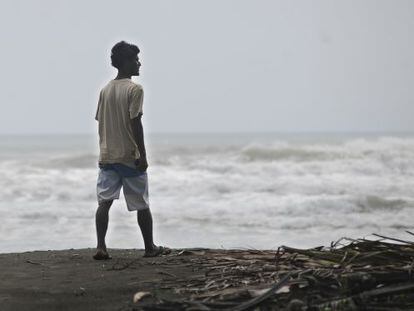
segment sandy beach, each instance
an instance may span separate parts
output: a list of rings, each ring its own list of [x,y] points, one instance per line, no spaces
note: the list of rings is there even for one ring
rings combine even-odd
[[[94,249],[71,249],[73,250],[49,251],[41,251],[20,253],[0,254],[0,309],[5,311],[12,310],[116,310],[132,310],[137,305],[132,302],[134,294],[140,291],[150,292],[151,296],[145,297],[142,302],[149,303],[161,298],[175,298],[174,290],[161,288],[164,280],[175,278],[189,278],[193,275],[192,267],[178,264],[170,265],[165,261],[166,257],[142,258],[143,250],[110,250],[113,259],[106,261],[96,261],[92,259]]]
[[[308,249],[300,249],[282,246],[276,250],[230,249],[173,249],[169,254],[154,258],[142,258],[143,251],[131,249],[111,249],[112,260],[104,261],[92,260],[94,249],[79,249],[0,254],[0,310],[130,310],[184,310],[231,310],[235,311],[252,310],[385,310],[412,310],[414,306],[414,277],[412,273],[414,250],[414,242],[376,235],[382,239],[374,240],[341,238],[327,247],[320,246]]]

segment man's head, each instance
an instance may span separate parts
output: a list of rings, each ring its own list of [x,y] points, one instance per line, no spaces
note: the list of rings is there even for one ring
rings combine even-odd
[[[120,71],[129,75],[134,76],[139,75],[139,69],[141,65],[138,58],[138,55],[140,51],[136,45],[131,44],[124,41],[122,41],[115,44],[111,50],[111,61],[112,65]]]

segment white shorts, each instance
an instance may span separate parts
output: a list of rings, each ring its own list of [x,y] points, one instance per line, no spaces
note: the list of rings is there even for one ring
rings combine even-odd
[[[148,180],[146,172],[141,172],[138,176],[126,177],[121,174],[116,170],[108,169],[103,169],[101,168],[99,172],[97,183],[97,198],[99,203],[111,200],[119,199],[120,191],[121,187],[122,187],[128,210],[131,211],[149,209],[148,190]]]

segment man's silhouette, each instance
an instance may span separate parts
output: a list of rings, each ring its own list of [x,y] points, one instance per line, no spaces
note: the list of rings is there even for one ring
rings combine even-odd
[[[99,144],[100,148],[99,163],[100,169],[97,184],[97,194],[99,206],[96,212],[97,252],[93,257],[97,260],[110,259],[106,246],[105,240],[108,224],[108,213],[114,199],[118,199],[122,187],[127,205],[128,211],[137,211],[137,220],[142,233],[145,246],[145,256],[150,257],[159,255],[168,250],[161,246],[156,246],[153,242],[153,226],[152,217],[149,207],[148,197],[147,162],[143,131],[141,120],[143,113],[143,91],[142,86],[131,81],[131,76],[138,76],[141,64],[138,58],[139,50],[137,46],[122,41],[114,45],[111,51],[111,57],[112,65],[119,70],[116,78],[112,80],[101,90],[95,119],[99,122]]]

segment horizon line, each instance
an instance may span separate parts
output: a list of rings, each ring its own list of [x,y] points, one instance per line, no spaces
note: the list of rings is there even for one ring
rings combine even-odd
[[[344,130],[311,130],[285,131],[281,130],[279,131],[273,130],[271,131],[149,131],[143,132],[147,135],[160,135],[169,134],[186,135],[197,134],[201,135],[224,134],[414,134],[414,130]],[[98,133],[88,132],[41,132],[37,133],[0,133],[0,136],[89,136],[93,136],[98,135]]]

